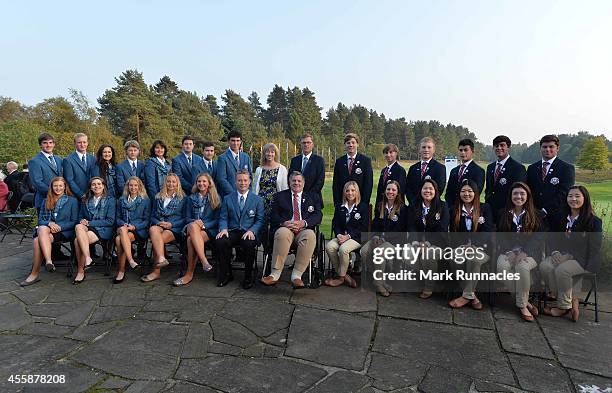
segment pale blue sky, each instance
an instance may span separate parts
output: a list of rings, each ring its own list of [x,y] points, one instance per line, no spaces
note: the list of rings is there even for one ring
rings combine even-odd
[[[11,2],[3,4],[0,19],[0,94],[31,105],[51,96],[68,95],[68,87],[83,91],[93,103],[106,89],[114,86],[114,78],[127,69],[135,68],[143,72],[147,82],[153,84],[166,73],[184,89],[220,97],[228,87],[246,96],[255,89],[264,101],[273,85],[310,87],[324,111],[340,101],[347,105],[361,104],[395,118],[403,116],[410,120],[435,120],[467,126],[486,142],[502,131],[518,142],[533,142],[544,133],[588,130],[612,136],[612,1],[439,1],[298,1],[254,2],[154,1],[54,2]]]

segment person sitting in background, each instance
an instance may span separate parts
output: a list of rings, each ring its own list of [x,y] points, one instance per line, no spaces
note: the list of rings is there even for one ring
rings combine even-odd
[[[4,182],[5,177],[3,173],[1,176],[0,174],[0,212],[4,212],[8,210],[8,206],[9,188],[5,181]]]
[[[75,244],[75,250],[78,267],[77,274],[73,282],[75,285],[83,282],[85,278],[85,270],[91,265],[92,261],[90,253],[90,245],[94,244],[100,240],[111,240],[113,236],[115,223],[116,199],[109,194],[104,181],[101,177],[93,177],[89,182],[89,189],[83,198],[80,211],[80,222],[76,225],[75,230],[76,239]]]
[[[215,184],[210,174],[206,173],[200,173],[197,177],[190,196],[187,199],[185,208],[186,222],[184,233],[187,238],[187,270],[184,276],[179,278],[174,281],[174,286],[181,286],[189,284],[192,280],[196,264],[196,259],[200,260],[204,271],[209,272],[212,268],[206,257],[205,250],[205,245],[215,238],[218,233],[219,208],[221,203]]]
[[[154,262],[153,270],[148,274],[141,277],[141,282],[150,282],[159,278],[161,273],[161,268],[167,266],[169,263],[165,257],[165,244],[175,241],[180,241],[185,221],[184,209],[186,200],[177,175],[173,173],[169,173],[165,178],[162,188],[152,203],[151,227],[148,229],[153,251],[152,259]]]
[[[21,174],[18,170],[18,164],[13,161],[9,161],[6,165],[7,171],[7,175],[4,179],[9,191],[13,193],[11,197],[8,201],[8,208],[11,212],[15,212],[24,193],[22,189],[20,188],[24,186],[19,184],[21,178]]]
[[[505,280],[505,287],[514,295],[516,307],[520,310],[521,318],[531,323],[538,314],[538,309],[528,301],[531,284],[531,270],[537,267],[536,259],[543,252],[539,244],[542,239],[532,234],[544,231],[543,214],[535,208],[531,191],[528,185],[519,181],[512,185],[510,194],[507,201],[506,207],[503,212],[499,214],[499,221],[497,225],[498,232],[507,232],[516,234],[515,236],[505,235],[498,236],[499,256],[497,260],[497,271],[501,273],[505,272],[518,273],[518,280]]]
[[[145,161],[145,186],[148,195],[151,200],[154,200],[165,184],[165,178],[171,170],[171,164],[166,160],[168,149],[166,144],[160,140],[155,140],[150,149],[150,158]]]
[[[126,260],[132,269],[140,267],[135,261],[132,254],[132,242],[144,242],[148,237],[148,230],[150,222],[151,210],[151,202],[146,193],[144,185],[141,179],[136,176],[132,176],[127,181],[124,186],[123,194],[117,202],[116,217],[117,234],[115,240],[119,266],[117,274],[113,281],[114,285],[123,282],[125,273]]]
[[[464,179],[457,198],[450,214],[451,222],[450,228],[451,234],[451,246],[455,248],[461,247],[468,248],[481,247],[485,249],[491,244],[492,240],[487,234],[494,231],[493,214],[489,205],[485,203],[480,203],[480,194],[478,186],[473,180]],[[461,286],[463,291],[461,296],[450,301],[449,305],[453,308],[461,308],[468,304],[475,310],[483,310],[483,305],[476,296],[475,290],[479,280],[473,279],[463,281]],[[465,271],[471,273],[479,273],[482,265],[490,259],[488,253],[481,257],[474,253],[474,257],[464,261],[462,266]]]
[[[602,231],[602,220],[594,214],[588,190],[584,186],[575,185],[569,188],[566,202],[558,213],[551,218],[551,232],[555,232],[551,243],[552,251],[540,266],[540,270],[547,286],[552,296],[556,301],[556,307],[545,307],[544,314],[557,317],[563,316],[569,313],[574,322],[578,321],[579,315],[579,301],[576,296],[582,289],[582,274],[598,272],[601,261]]]
[[[344,283],[353,288],[357,288],[357,283],[347,272],[350,260],[350,253],[361,247],[361,233],[368,231],[369,217],[369,206],[361,201],[359,186],[353,181],[349,181],[344,185],[343,196],[343,205],[336,206],[332,222],[332,228],[336,236],[329,241],[325,248],[328,256],[338,277],[326,279],[324,284],[333,287],[342,285]]]
[[[405,238],[407,227],[408,213],[406,205],[400,196],[401,190],[399,182],[393,180],[387,183],[384,197],[376,207],[371,229],[373,236],[361,247],[360,254],[362,259],[367,265],[371,265],[373,261],[372,256],[376,248],[386,249],[394,247],[391,242],[401,244]],[[392,288],[386,281],[377,279],[374,282],[376,289],[382,296],[386,297],[390,296]],[[384,272],[387,264],[383,261],[377,268]]]
[[[413,246],[423,245],[426,254],[435,254],[435,252],[428,252],[427,249],[438,249],[446,246],[449,223],[449,211],[446,203],[440,199],[440,194],[437,183],[432,179],[426,179],[422,182],[419,195],[414,203],[409,210],[408,231],[417,236],[413,241]],[[430,272],[437,273],[439,260],[438,255],[427,255],[430,257],[422,257],[418,259],[417,265],[422,272]],[[431,297],[434,289],[434,281],[425,278],[422,293],[418,296],[422,299],[427,299]]]
[[[22,286],[29,286],[39,281],[39,274],[41,265],[43,260],[45,261],[45,269],[49,272],[55,271],[55,267],[52,260],[52,244],[70,240],[74,237],[74,228],[78,221],[79,215],[79,204],[77,200],[73,195],[67,183],[63,177],[55,177],[50,181],[50,185],[47,192],[47,197],[42,200],[39,209],[38,225],[34,234],[33,249],[34,254],[32,270],[29,276],[19,284]]]
[[[114,148],[111,145],[103,144],[99,148],[96,154],[96,164],[91,172],[93,176],[100,177],[105,180],[108,195],[116,199],[120,194],[121,191],[118,187],[116,164],[116,157]]]

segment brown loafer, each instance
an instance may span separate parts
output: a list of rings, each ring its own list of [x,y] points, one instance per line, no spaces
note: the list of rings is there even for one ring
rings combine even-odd
[[[344,278],[344,283],[351,288],[357,288],[357,282],[351,277],[347,274]]]
[[[484,306],[482,302],[481,302],[477,299],[475,299],[471,301],[470,305],[472,309],[477,310],[482,310]]]
[[[521,313],[521,315],[522,319],[528,322],[532,322],[534,321],[534,317],[531,315],[526,315]]]
[[[300,278],[296,278],[292,280],[292,285],[294,289],[301,289],[305,288],[305,286],[303,282]]]
[[[278,280],[274,280],[274,277],[270,275],[265,277],[260,280],[261,283],[267,286],[271,286],[276,285],[276,284]]]
[[[419,294],[419,298],[424,299],[429,299],[433,294],[433,292],[425,291],[424,291]]]
[[[534,317],[535,317],[539,315],[539,311],[537,307],[536,307],[530,303],[528,303],[527,306],[527,308]]]
[[[343,284],[344,280],[337,278],[339,279],[333,279],[329,278],[324,281],[324,284],[327,286],[333,287],[337,287]]]

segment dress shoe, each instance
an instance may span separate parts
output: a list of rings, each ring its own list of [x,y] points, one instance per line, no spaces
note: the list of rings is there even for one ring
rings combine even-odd
[[[82,283],[85,280],[86,276],[84,273],[82,280],[78,280],[75,278],[72,283],[74,284],[72,285],[77,285]]]
[[[273,276],[269,275],[270,276],[266,276],[260,280],[260,282],[267,286],[271,286],[276,285],[277,281],[278,280],[275,280]]]
[[[292,285],[294,289],[301,289],[305,288],[305,286],[303,282],[300,278],[296,278],[292,280]]]
[[[252,288],[253,284],[252,280],[248,279],[244,279],[241,284],[242,288],[246,290]]]
[[[55,265],[51,262],[45,264],[45,270],[50,273],[55,271],[56,269]]]
[[[123,282],[125,278],[125,274],[121,279],[117,279],[116,276],[113,280],[113,284],[119,284]]]
[[[233,280],[233,277],[229,276],[226,276],[226,277],[217,281],[217,287],[222,287],[227,286],[229,282]]]

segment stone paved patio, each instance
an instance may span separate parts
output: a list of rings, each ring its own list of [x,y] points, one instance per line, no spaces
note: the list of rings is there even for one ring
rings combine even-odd
[[[247,292],[239,287],[239,277],[228,287],[216,288],[214,278],[199,272],[192,284],[179,289],[169,285],[177,269],[167,268],[161,280],[148,285],[139,283],[137,274],[129,272],[123,285],[114,285],[99,269],[89,273],[85,283],[74,287],[61,271],[52,274],[41,272],[41,283],[25,289],[16,285],[29,272],[32,256],[29,244],[19,245],[11,235],[0,246],[0,392],[24,391],[91,392],[434,392],[612,392],[612,296],[602,290],[600,324],[594,323],[593,311],[584,310],[578,323],[541,316],[534,325],[521,321],[505,295],[499,296],[498,307],[478,312],[470,309],[450,310],[442,298],[423,301],[410,294],[380,298],[367,291],[339,288],[293,291],[287,281],[272,288],[257,286]],[[17,385],[6,382],[10,374],[64,374],[68,381],[65,385]]]

